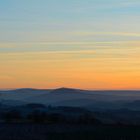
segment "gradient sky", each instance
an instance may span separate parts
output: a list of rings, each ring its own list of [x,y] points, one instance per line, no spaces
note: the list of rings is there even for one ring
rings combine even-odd
[[[0,89],[11,88],[21,88],[25,87],[38,88],[48,88],[67,87],[91,89],[140,89],[140,0],[21,0],[0,0]]]

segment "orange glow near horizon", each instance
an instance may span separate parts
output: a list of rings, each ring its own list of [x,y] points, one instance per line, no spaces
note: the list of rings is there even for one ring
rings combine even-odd
[[[0,62],[0,89],[9,88],[47,88],[68,87],[86,89],[100,89],[98,90],[109,89],[111,90],[116,89],[133,89],[135,90],[140,89],[140,48],[139,46],[140,42],[135,42],[131,43],[127,43],[111,44],[111,46],[105,46],[97,47],[92,45],[86,44],[91,49],[87,50],[68,51],[70,50],[63,51],[57,51],[53,52],[49,51],[31,52],[18,52],[0,53],[0,60],[4,60]]]

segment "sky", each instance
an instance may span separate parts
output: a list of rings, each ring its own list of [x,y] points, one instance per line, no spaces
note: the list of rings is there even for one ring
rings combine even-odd
[[[67,87],[87,89],[98,89],[102,90],[107,89],[133,89],[135,90],[140,89],[140,0],[21,0],[0,0],[0,89],[19,88],[50,88]]]

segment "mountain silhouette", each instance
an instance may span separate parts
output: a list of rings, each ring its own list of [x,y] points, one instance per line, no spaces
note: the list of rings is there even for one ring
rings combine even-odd
[[[78,93],[76,94],[82,93],[76,89],[68,88],[57,88],[59,89],[55,89],[49,92],[52,94],[71,94],[76,93],[74,94]]]

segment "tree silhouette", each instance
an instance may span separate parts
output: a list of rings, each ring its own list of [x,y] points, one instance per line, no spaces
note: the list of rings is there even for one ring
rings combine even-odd
[[[22,118],[21,113],[20,112],[16,110],[12,110],[12,111],[7,112],[3,114],[3,119],[7,122],[16,122],[21,120]]]

